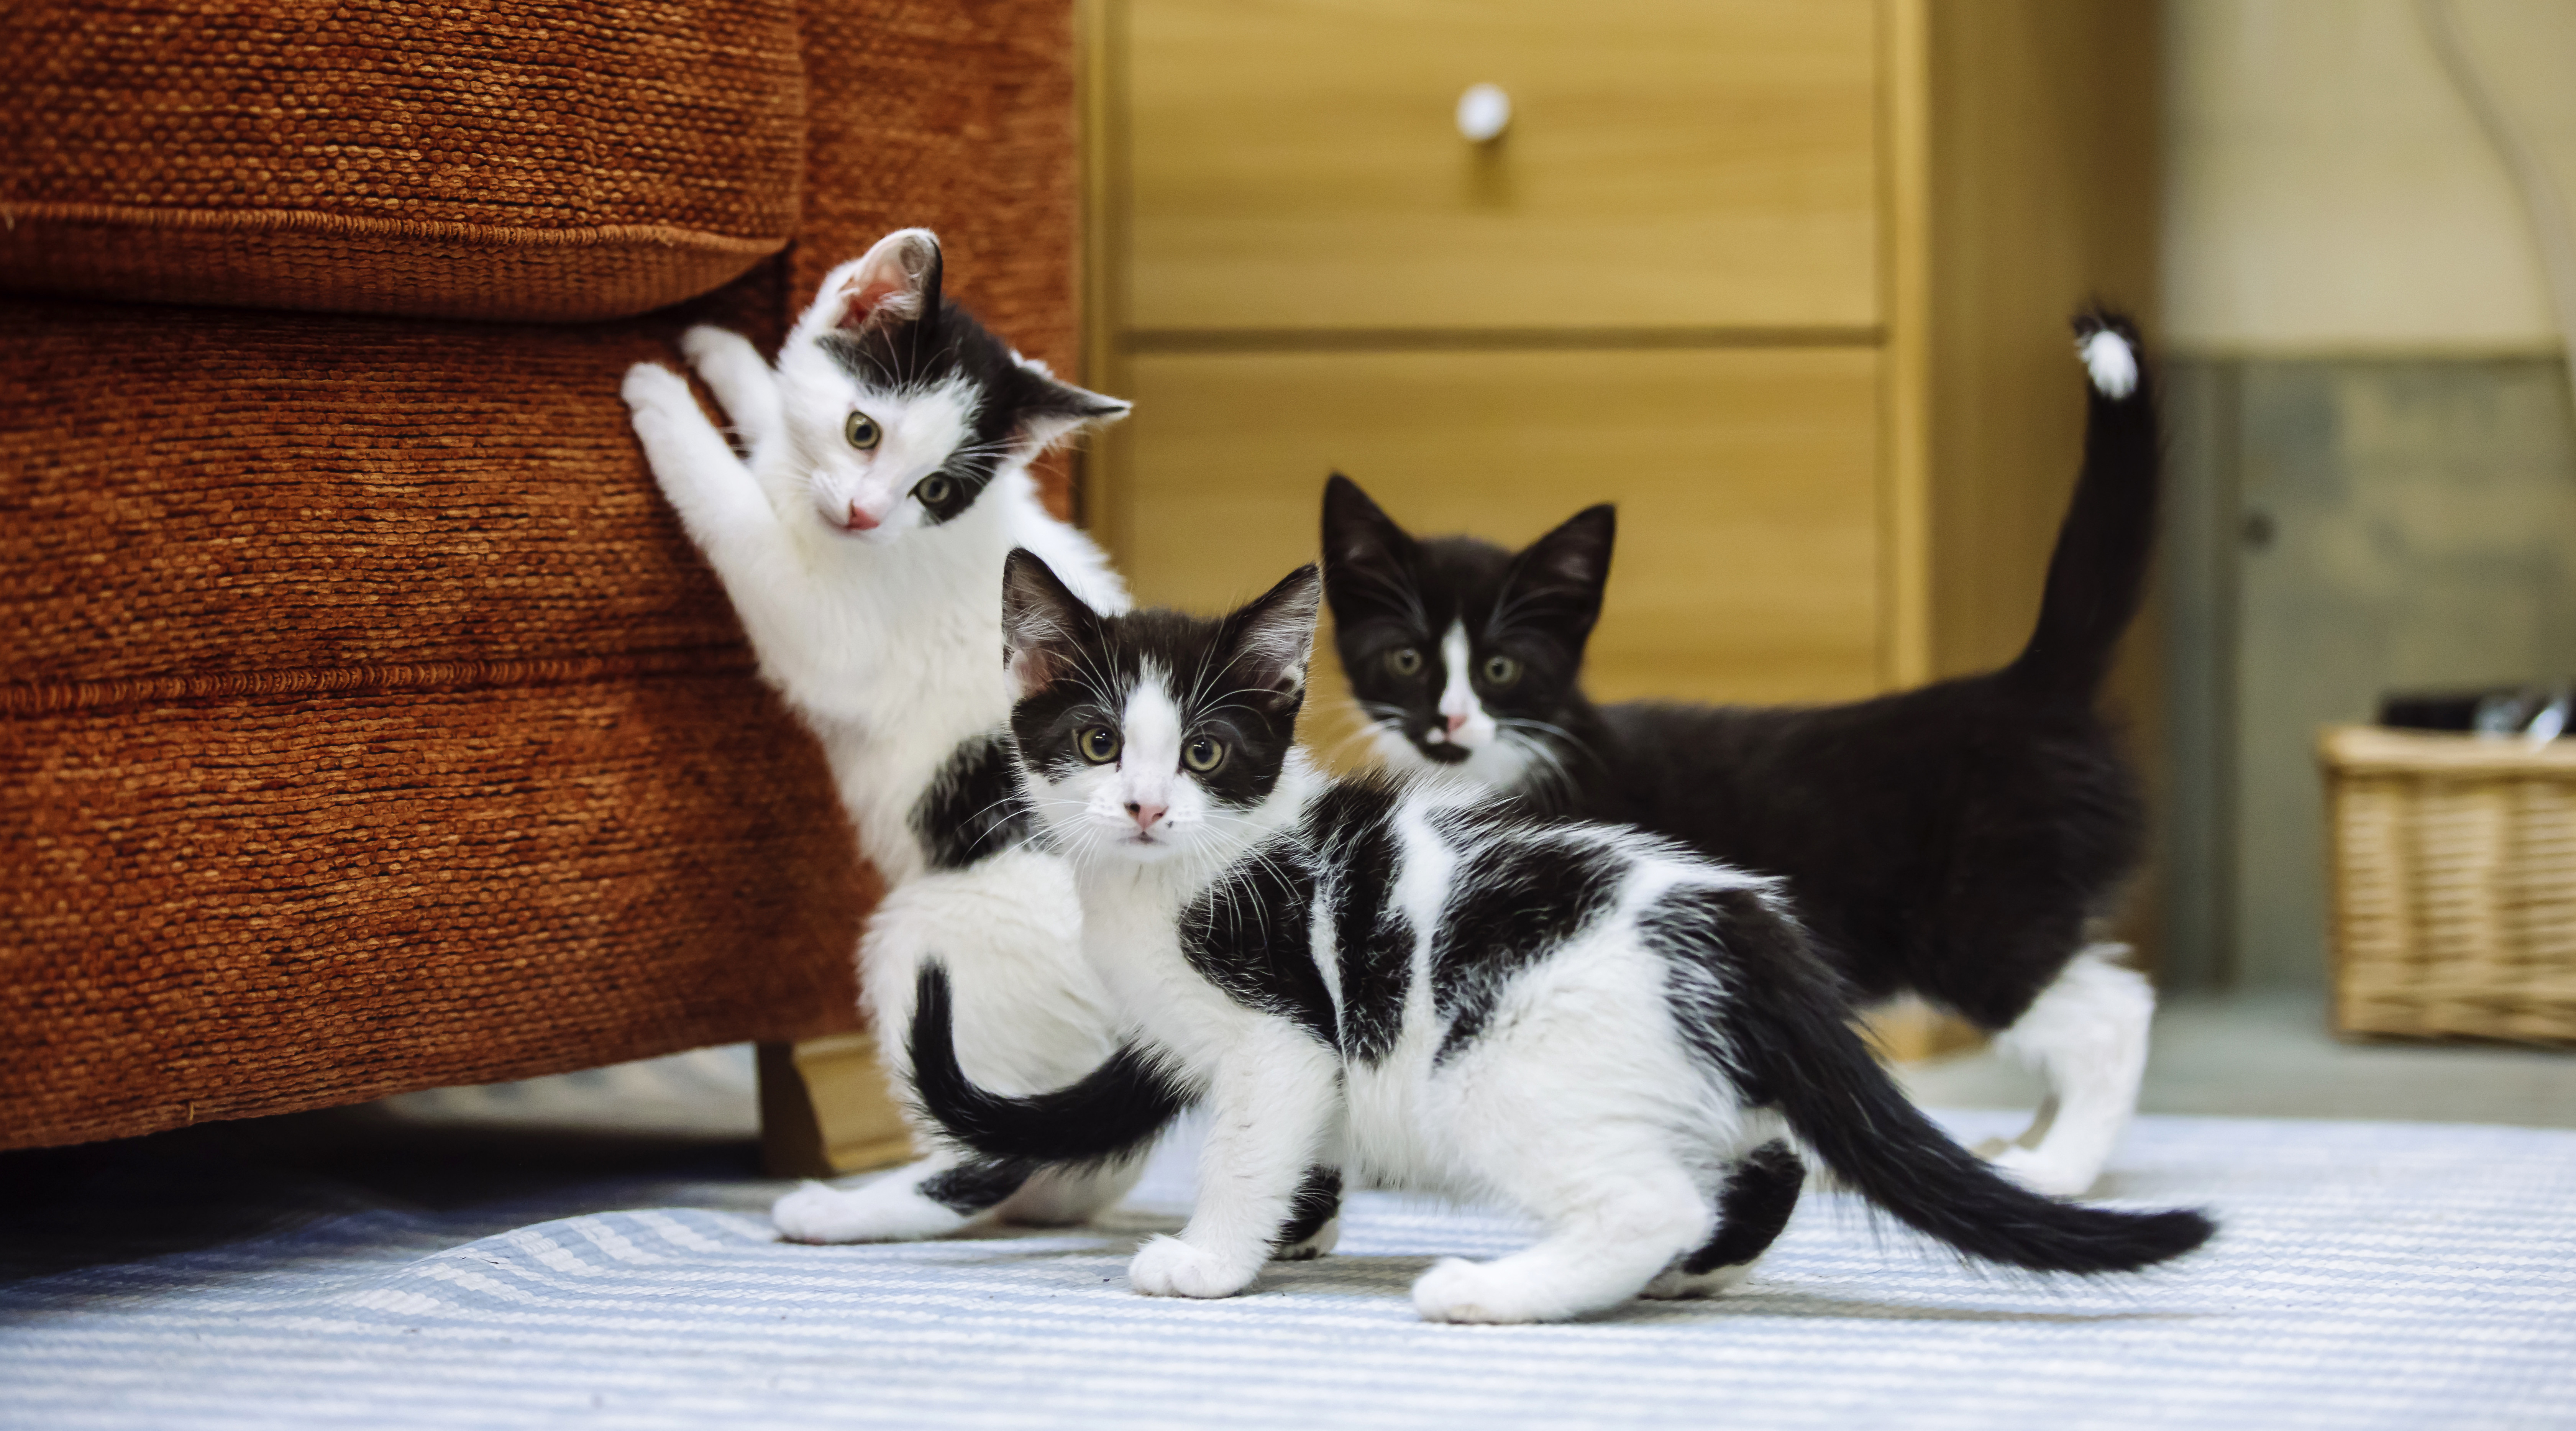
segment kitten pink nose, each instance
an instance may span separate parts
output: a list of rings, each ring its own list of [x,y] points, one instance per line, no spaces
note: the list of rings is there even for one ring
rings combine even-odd
[[[1153,825],[1167,813],[1167,806],[1160,804],[1143,804],[1131,802],[1124,806],[1142,832],[1149,832]]]
[[[1445,715],[1447,733],[1453,736],[1461,730],[1467,722],[1468,717],[1465,713]]]
[[[846,529],[856,531],[864,531],[873,529],[879,525],[879,518],[871,514],[857,501],[852,501],[848,506]]]

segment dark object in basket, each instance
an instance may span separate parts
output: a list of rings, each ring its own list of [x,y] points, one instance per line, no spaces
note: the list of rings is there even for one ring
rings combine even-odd
[[[2481,691],[2394,694],[2382,698],[2378,723],[2390,728],[2555,738],[2567,724],[2571,706],[2576,704],[2576,690],[2563,686],[2489,689]]]

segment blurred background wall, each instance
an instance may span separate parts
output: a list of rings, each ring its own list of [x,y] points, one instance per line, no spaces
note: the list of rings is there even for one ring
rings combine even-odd
[[[2165,563],[2169,771],[2165,978],[2188,987],[2315,987],[2325,980],[2322,798],[2312,750],[2320,723],[2368,719],[2387,690],[2549,682],[2576,676],[2576,434],[2559,323],[2527,199],[2438,52],[2416,0],[2169,0],[2164,9],[2163,327],[2172,375],[2173,493]],[[2560,193],[2576,191],[2576,8],[2557,0],[2455,0],[2456,34],[2467,59]]]

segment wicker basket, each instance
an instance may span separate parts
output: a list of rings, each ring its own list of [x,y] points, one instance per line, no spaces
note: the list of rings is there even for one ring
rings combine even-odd
[[[2331,935],[2337,1028],[2350,1036],[2469,1037],[2576,1043],[2576,739],[2546,744],[2340,726],[2323,732],[2320,751],[2327,791],[2332,888]]]

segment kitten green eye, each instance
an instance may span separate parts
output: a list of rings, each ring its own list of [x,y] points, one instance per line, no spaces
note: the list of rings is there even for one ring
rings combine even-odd
[[[880,445],[883,435],[881,427],[875,420],[862,413],[852,412],[845,422],[845,435],[852,448],[864,451],[874,450]]]
[[[1183,758],[1185,765],[1192,771],[1203,774],[1213,771],[1222,763],[1226,753],[1225,744],[1205,736],[1193,738],[1184,749]]]
[[[1076,747],[1085,760],[1095,764],[1106,764],[1118,758],[1121,743],[1117,733],[1105,726],[1095,726],[1082,729],[1076,736]]]
[[[1488,657],[1483,664],[1482,673],[1486,684],[1495,688],[1505,688],[1516,682],[1522,672],[1521,662],[1508,656],[1497,654]]]
[[[917,484],[912,495],[926,507],[937,507],[946,503],[953,494],[954,484],[947,476],[934,474]]]
[[[1390,651],[1385,658],[1386,667],[1397,677],[1410,677],[1416,675],[1423,669],[1423,659],[1419,649],[1407,647]]]

